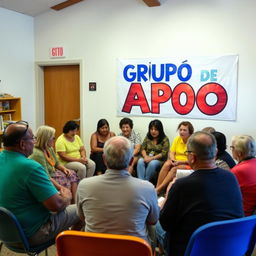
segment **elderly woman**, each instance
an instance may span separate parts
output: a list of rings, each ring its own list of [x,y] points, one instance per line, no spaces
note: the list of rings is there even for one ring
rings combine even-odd
[[[40,126],[36,132],[36,141],[34,149],[32,155],[29,157],[42,165],[46,171],[54,185],[59,191],[62,186],[67,188],[71,190],[73,204],[75,199],[76,195],[78,181],[79,181],[77,176],[75,172],[66,168],[58,161],[53,149],[53,146],[55,137],[55,129],[49,126]]]
[[[256,208],[256,157],[255,159],[256,152],[256,148],[255,141],[252,136],[246,135],[239,136],[234,136],[232,139],[232,146],[230,147],[232,151],[233,158],[238,161],[238,164],[231,169],[231,172],[233,172],[237,179],[242,193],[243,199],[244,212],[246,216],[252,215]]]
[[[187,141],[191,134],[193,134],[194,130],[193,126],[190,122],[186,121],[184,121],[179,124],[177,129],[179,133],[179,135],[174,138],[172,145],[170,149],[169,158],[165,163],[160,171],[157,183],[156,188],[157,193],[159,193],[164,189],[166,188],[169,183],[175,176],[178,168],[179,169],[191,169],[189,165],[188,164],[187,153],[186,155],[187,147]]]
[[[119,123],[119,127],[121,130],[120,136],[123,136],[130,140],[132,144],[134,150],[133,151],[133,159],[128,169],[129,173],[133,174],[135,165],[136,165],[138,160],[141,146],[141,138],[140,134],[134,131],[133,128],[133,121],[129,118],[122,118]]]
[[[96,173],[97,175],[105,173],[106,169],[105,162],[104,164],[103,157],[103,148],[106,141],[110,138],[116,135],[112,132],[110,130],[108,121],[105,119],[100,119],[97,124],[97,130],[91,136],[90,144],[91,148],[91,152],[90,157],[95,163],[96,165]]]
[[[167,158],[168,154],[169,144],[169,138],[165,135],[164,131],[163,126],[160,120],[154,120],[149,123],[148,132],[142,144],[141,149],[141,157],[138,161],[137,168],[137,174],[138,178],[146,180],[151,180],[155,174],[159,171],[162,165]]]
[[[93,176],[95,169],[95,163],[91,160],[86,157],[86,151],[83,143],[77,133],[79,126],[76,122],[72,121],[68,121],[63,128],[63,134],[59,136],[57,140],[55,145],[57,153],[62,164],[66,167],[76,171],[79,178],[80,179]]]

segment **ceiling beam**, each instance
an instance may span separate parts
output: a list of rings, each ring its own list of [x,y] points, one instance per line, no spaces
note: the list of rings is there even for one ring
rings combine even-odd
[[[52,6],[51,8],[57,11],[58,11],[72,5],[82,1],[84,0],[68,0],[66,1],[65,1],[59,4]]]
[[[161,4],[160,0],[142,0],[150,7],[160,6]]]

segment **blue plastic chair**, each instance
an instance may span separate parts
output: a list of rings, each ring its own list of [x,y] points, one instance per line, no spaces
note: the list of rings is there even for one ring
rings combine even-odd
[[[47,250],[48,247],[55,243],[54,239],[48,242],[36,247],[32,247],[30,246],[27,238],[20,224],[15,216],[8,210],[6,208],[0,207],[0,240],[2,243],[0,247],[0,251],[3,244],[9,249],[15,252],[20,253],[25,253],[28,255],[34,256],[45,250],[45,255],[48,255]],[[19,244],[23,247],[18,247],[17,244]]]
[[[252,254],[256,241],[256,216],[255,215],[236,219],[220,221],[209,223],[202,226],[195,230],[190,239],[187,247],[184,256],[239,256],[245,255],[248,256]]]

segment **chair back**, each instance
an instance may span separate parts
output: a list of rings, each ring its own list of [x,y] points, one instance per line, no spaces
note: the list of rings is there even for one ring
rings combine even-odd
[[[256,239],[256,216],[255,215],[236,219],[220,221],[209,223],[202,226],[195,230],[190,239],[184,256],[217,256],[225,256],[229,255],[236,256],[247,255],[245,256],[251,255],[255,245]]]
[[[0,207],[0,241],[2,241],[7,248],[17,247],[17,245],[19,245],[23,246],[25,251],[29,249],[29,244],[23,230],[16,217],[8,210],[6,208]]]
[[[151,246],[144,240],[140,238],[126,235],[122,235],[108,234],[85,232],[77,231],[64,231],[59,234],[56,239],[57,253],[58,256],[117,256],[152,256]]]

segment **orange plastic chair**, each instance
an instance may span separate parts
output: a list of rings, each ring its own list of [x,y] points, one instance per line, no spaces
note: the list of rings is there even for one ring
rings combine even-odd
[[[140,238],[132,236],[125,235],[107,234],[87,232],[76,231],[72,231],[64,231],[59,234],[56,239],[57,253],[58,256],[129,256],[152,256],[151,246],[144,240]]]

